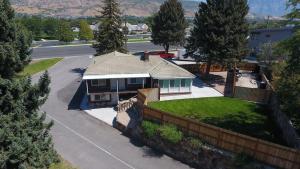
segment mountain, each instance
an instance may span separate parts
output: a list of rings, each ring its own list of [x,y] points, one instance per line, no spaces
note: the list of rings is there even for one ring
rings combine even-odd
[[[35,14],[41,14],[49,16],[71,17],[88,16],[94,16],[99,14],[99,9],[101,9],[101,0],[11,0],[11,3],[18,13]],[[152,14],[158,10],[160,5],[165,1],[163,0],[119,0],[121,7],[121,11],[123,11],[124,15],[141,16],[148,16]],[[285,14],[286,0],[250,0],[248,1],[250,8],[250,16],[264,16],[268,15],[277,16],[281,16]],[[205,1],[203,0],[181,0],[185,9],[187,16],[194,16],[194,13],[197,9],[199,1]]]

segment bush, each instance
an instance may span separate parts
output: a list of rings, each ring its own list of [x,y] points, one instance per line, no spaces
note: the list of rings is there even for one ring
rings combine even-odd
[[[177,128],[173,125],[164,125],[159,128],[160,134],[162,137],[163,138],[175,144],[182,140],[183,135],[181,131],[177,130]]]
[[[252,164],[253,160],[253,158],[246,154],[242,152],[243,153],[236,154],[234,158],[235,164],[238,168],[244,169],[253,168]]]
[[[154,136],[156,134],[159,127],[159,125],[149,121],[143,121],[142,123],[142,127],[144,132],[148,138],[150,138]]]
[[[196,149],[201,148],[204,144],[201,140],[191,137],[187,139],[189,140],[188,141],[191,147]]]

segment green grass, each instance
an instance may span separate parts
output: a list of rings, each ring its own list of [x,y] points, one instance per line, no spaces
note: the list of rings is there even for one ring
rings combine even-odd
[[[268,112],[263,106],[253,103],[237,99],[222,97],[217,97],[215,98],[205,98],[195,99],[177,100],[157,102],[151,102],[148,106],[179,116],[194,119],[194,120],[210,124],[230,130],[244,134],[279,143],[282,143],[274,136],[275,130],[275,126],[273,122],[267,117]]]
[[[161,137],[169,141],[170,142],[175,144],[181,141],[183,137],[183,136],[182,132],[177,129],[176,126],[172,125],[164,124],[166,125],[163,125],[158,129],[160,133]]]
[[[44,71],[48,69],[52,66],[56,64],[58,62],[62,60],[64,58],[52,58],[50,59],[45,59],[34,62],[26,66],[23,71],[18,74],[18,76],[20,76],[33,75],[39,72]]]
[[[70,164],[70,163],[65,160],[61,158],[60,160],[62,160],[60,162],[56,164],[52,164],[49,169],[77,169]]]
[[[150,41],[150,39],[128,39],[128,42],[146,42]]]

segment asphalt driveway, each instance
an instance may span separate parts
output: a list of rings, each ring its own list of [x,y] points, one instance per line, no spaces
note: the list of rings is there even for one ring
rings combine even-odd
[[[76,110],[76,102],[79,100],[80,92],[76,92],[80,85],[81,74],[90,61],[87,56],[82,56],[78,57],[66,58],[64,60],[53,67],[49,71],[51,78],[51,92],[47,101],[43,106],[42,110],[47,112],[48,119],[52,119],[55,123],[51,131],[56,150],[61,155],[75,166],[82,169],[139,169],[184,169],[189,167],[158,152],[155,152],[151,149],[134,140],[132,140],[124,136],[117,130],[94,118],[81,111]],[[37,81],[39,75],[35,75],[32,81]]]

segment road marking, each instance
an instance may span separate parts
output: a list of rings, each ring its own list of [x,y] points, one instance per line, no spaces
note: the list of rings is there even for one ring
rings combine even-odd
[[[45,59],[60,58],[68,59],[72,58],[85,57],[90,57],[95,55],[75,55],[73,56],[67,56],[55,57],[57,56],[53,57],[48,57],[36,58],[32,58],[32,60],[41,60]]]
[[[48,118],[49,117],[57,123],[59,124],[79,137],[89,143],[96,147],[98,149],[102,151],[114,159],[120,162],[126,166],[131,169],[135,169],[135,168],[126,162],[117,157],[104,148],[99,146],[95,143],[90,140],[77,132],[69,127],[67,126],[63,123],[51,116],[47,114]]]

